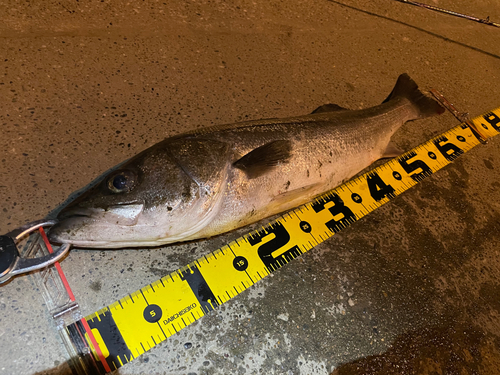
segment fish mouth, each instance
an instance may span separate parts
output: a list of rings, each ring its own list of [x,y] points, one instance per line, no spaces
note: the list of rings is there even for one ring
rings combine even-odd
[[[69,207],[60,212],[57,218],[59,222],[51,228],[48,234],[50,242],[59,243],[70,243],[74,244],[79,243],[94,243],[97,238],[102,238],[104,233],[108,233],[115,228],[118,230],[138,224],[139,220],[144,209],[144,204],[131,204],[111,206],[105,209],[97,208]],[[103,244],[107,242],[104,239]]]
[[[111,206],[105,208],[102,208],[69,207],[63,210],[58,214],[57,219],[61,222],[71,219],[80,218],[84,219],[86,218],[98,221],[109,222],[118,225],[124,225],[128,226],[136,224],[138,219],[144,208],[144,204],[140,203],[133,203],[131,204],[123,204]]]
[[[58,214],[57,218],[59,221],[63,221],[67,219],[79,217],[88,217],[90,218],[99,214],[105,211],[104,209],[91,208],[73,207],[72,208],[68,208],[63,210]]]

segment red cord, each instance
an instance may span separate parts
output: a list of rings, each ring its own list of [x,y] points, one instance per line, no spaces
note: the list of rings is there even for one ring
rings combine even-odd
[[[103,366],[108,374],[111,370],[91,330],[85,318],[82,318],[81,321],[92,344]],[[73,293],[65,276],[59,263],[60,262],[55,262],[54,265],[57,271],[68,294],[71,301],[74,302],[75,298]],[[39,231],[49,252],[53,254],[53,250],[44,230],[40,226]]]

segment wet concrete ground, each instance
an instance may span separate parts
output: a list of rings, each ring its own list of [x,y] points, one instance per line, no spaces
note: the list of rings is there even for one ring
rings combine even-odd
[[[112,166],[168,136],[200,127],[249,119],[302,115],[329,101],[353,109],[379,104],[390,92],[399,73],[407,72],[423,88],[437,88],[461,109],[479,115],[500,105],[500,29],[420,9],[394,1],[269,1],[258,4],[251,1],[153,2],[68,1],[24,2],[9,0],[0,3],[0,234],[27,222],[47,216],[71,194]],[[500,220],[500,137],[474,149],[422,183],[262,281],[207,316],[119,370],[121,374],[496,374],[500,366]],[[249,228],[204,241],[156,249],[106,251],[75,250],[61,263],[85,316],[247,232]],[[31,276],[24,276],[0,287],[0,374],[67,373],[67,354]],[[406,150],[457,124],[449,113],[440,117],[406,124],[393,139]],[[500,5],[494,0],[468,1],[429,1],[429,3],[500,22]]]

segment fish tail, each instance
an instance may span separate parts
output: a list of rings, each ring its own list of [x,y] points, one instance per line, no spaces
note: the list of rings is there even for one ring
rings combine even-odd
[[[416,112],[416,115],[415,119],[420,118],[425,118],[443,113],[445,110],[438,102],[422,93],[419,89],[417,84],[405,73],[399,76],[395,86],[389,96],[384,101],[384,103],[396,98],[401,97],[408,99],[412,104]]]

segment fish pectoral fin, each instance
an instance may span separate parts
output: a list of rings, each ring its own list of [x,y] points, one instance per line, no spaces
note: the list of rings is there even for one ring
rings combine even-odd
[[[391,141],[387,146],[387,147],[380,159],[391,158],[397,157],[404,153],[404,150],[401,149]]]
[[[245,155],[235,162],[233,164],[234,167],[244,171],[249,179],[252,179],[260,176],[266,173],[279,164],[288,162],[291,156],[292,146],[291,141],[287,140],[276,140],[263,145],[253,150]]]
[[[330,104],[325,104],[315,109],[311,114],[314,114],[328,112],[335,112],[339,111],[348,110],[348,109],[342,107],[336,104],[328,103]]]

